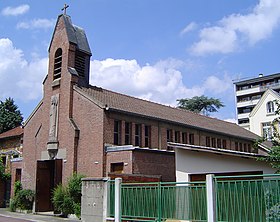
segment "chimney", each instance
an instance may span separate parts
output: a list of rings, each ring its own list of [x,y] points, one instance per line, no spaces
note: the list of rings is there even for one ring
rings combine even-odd
[[[263,74],[261,73],[260,72],[259,77],[263,77]]]

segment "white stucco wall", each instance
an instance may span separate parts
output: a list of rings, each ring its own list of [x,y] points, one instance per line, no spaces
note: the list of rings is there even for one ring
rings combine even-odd
[[[184,182],[189,180],[189,174],[206,174],[215,173],[238,172],[259,171],[263,171],[264,174],[270,174],[275,172],[275,169],[273,169],[266,163],[252,159],[226,155],[222,155],[210,153],[193,151],[182,149],[175,149],[176,165],[176,182]]]
[[[267,95],[262,102],[255,113],[251,113],[250,118],[250,131],[260,136],[264,136],[262,134],[262,123],[268,122],[272,122],[276,117],[277,116],[273,113],[267,113],[267,109],[266,106],[267,102],[272,101],[273,101],[277,98],[272,94],[268,93]],[[277,107],[275,103],[274,104],[274,109],[276,110]]]

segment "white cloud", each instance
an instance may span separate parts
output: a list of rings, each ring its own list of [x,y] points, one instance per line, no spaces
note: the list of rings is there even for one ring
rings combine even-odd
[[[228,75],[224,75],[223,79],[221,79],[217,77],[212,75],[212,76],[207,77],[203,84],[203,87],[205,91],[210,92],[217,95],[221,94],[227,91],[232,89],[233,87],[232,81],[230,77]]]
[[[182,98],[190,98],[194,96],[201,95],[208,91],[212,93],[216,93],[218,94],[226,91],[229,89],[228,80],[229,79],[226,75],[223,80],[213,76],[208,77],[200,86],[194,86],[190,88],[186,87],[183,82],[183,77],[179,68],[183,66],[183,62],[179,60],[171,59],[160,61],[153,65],[147,64],[143,66],[139,65],[136,60],[112,59],[108,59],[100,61],[96,60],[91,61],[91,77],[90,81],[92,85],[96,85],[119,92],[130,95],[149,100],[169,105],[176,106],[177,104],[176,100]]]
[[[198,85],[187,87],[183,81],[183,76],[180,69],[188,65],[182,61],[174,59],[169,59],[160,61],[153,65],[147,64],[142,66],[138,64],[136,60],[112,59],[103,60],[97,60],[91,61],[91,77],[90,81],[92,85],[95,85],[126,94],[172,106],[177,106],[176,100],[182,98],[188,98],[209,93],[220,94],[229,90],[229,77],[225,76],[223,79],[213,76],[208,77]],[[26,102],[38,99],[42,97],[42,82],[47,72],[48,58],[40,59],[35,55],[30,63],[25,59],[22,51],[15,48],[11,40],[7,39],[0,39],[0,100],[9,97]],[[187,73],[185,78],[188,78]]]
[[[233,118],[229,118],[231,119],[225,119],[223,120],[228,122],[237,124],[237,120]]]
[[[190,23],[180,32],[180,36],[182,36],[191,31],[192,31],[197,28],[197,24],[193,22]]]
[[[238,14],[232,14],[218,21],[217,25],[201,29],[199,36],[200,40],[192,45],[191,52],[196,55],[203,55],[211,53],[230,53],[235,51],[241,48],[240,44],[246,44],[253,45],[260,41],[265,39],[271,36],[272,32],[279,26],[280,18],[280,0],[260,0],[250,13],[244,15]]]
[[[33,19],[33,20],[26,22],[20,22],[17,24],[17,28],[20,29],[46,29],[54,27],[55,23],[55,19],[47,20],[49,19]]]
[[[46,58],[41,59],[37,59],[31,62],[27,62],[24,58],[23,52],[20,50],[15,48],[11,40],[7,39],[0,39],[0,100],[1,100],[10,96],[10,97],[24,101],[28,101],[40,98],[42,95],[42,81],[44,77],[47,73],[47,69],[48,59]]]
[[[30,6],[26,4],[22,5],[21,5],[17,7],[7,7],[2,10],[1,14],[5,16],[15,16],[24,14],[28,12],[30,8]]]

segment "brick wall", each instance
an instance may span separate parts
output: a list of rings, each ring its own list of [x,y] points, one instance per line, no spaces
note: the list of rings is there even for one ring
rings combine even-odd
[[[130,151],[126,151],[112,152],[107,153],[107,163],[106,172],[111,172],[111,164],[114,163],[120,163],[120,162],[124,163],[124,167],[123,172],[125,174],[132,174],[133,172],[133,168],[132,157],[133,153],[130,149]]]
[[[19,162],[12,162],[11,165],[11,198],[13,198],[14,194],[14,187],[16,180],[16,170],[18,169],[22,169],[22,161],[17,161]]]
[[[86,175],[92,177],[101,177],[105,176],[103,169],[105,163],[104,160],[104,149],[103,140],[104,131],[103,124],[106,125],[106,120],[104,120],[103,110],[90,101],[85,97],[78,93],[79,92],[74,91],[74,97],[73,118],[75,122],[80,130],[79,142],[78,149],[78,157],[77,155],[78,163],[78,172]]]
[[[116,178],[122,178],[122,182],[125,183],[132,183],[139,182],[143,183],[154,182],[160,182],[161,180],[161,176],[155,176],[145,175],[127,174],[121,174],[109,173],[108,176],[112,180],[114,180]]]
[[[133,151],[133,161],[132,159],[133,167],[133,174],[154,175],[161,175],[162,177],[162,181],[176,181],[175,174],[175,153],[173,152],[156,151],[142,150],[137,150]]]

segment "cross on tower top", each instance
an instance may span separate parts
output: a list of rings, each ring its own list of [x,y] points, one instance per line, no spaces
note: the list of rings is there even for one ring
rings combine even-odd
[[[62,14],[66,15],[66,9],[70,6],[66,4],[64,4],[64,6],[61,10],[65,12]]]

